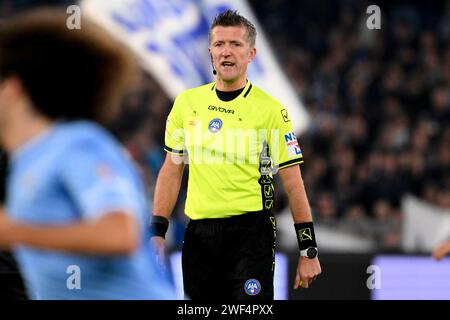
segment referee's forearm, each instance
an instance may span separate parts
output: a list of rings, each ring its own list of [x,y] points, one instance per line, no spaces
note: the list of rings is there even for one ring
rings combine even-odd
[[[279,171],[280,176],[283,186],[288,197],[290,210],[291,210],[294,222],[297,223],[309,222],[312,221],[311,209],[308,201],[307,196],[302,177],[300,171],[299,166],[290,166],[292,167],[285,168]]]
[[[171,161],[170,157],[166,157],[166,159],[159,173],[157,180],[154,197],[154,201],[153,214],[169,218],[175,206],[178,196],[181,184],[184,165],[180,164],[176,164]]]
[[[309,205],[304,186],[302,181],[300,185],[291,192],[288,195],[290,209],[293,217],[294,223],[299,223],[308,222],[312,221],[311,209]]]

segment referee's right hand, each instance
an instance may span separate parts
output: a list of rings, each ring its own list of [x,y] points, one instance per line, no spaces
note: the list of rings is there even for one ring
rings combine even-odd
[[[165,240],[163,237],[159,236],[153,236],[150,241],[152,246],[153,246],[156,253],[157,259],[158,264],[165,268]]]

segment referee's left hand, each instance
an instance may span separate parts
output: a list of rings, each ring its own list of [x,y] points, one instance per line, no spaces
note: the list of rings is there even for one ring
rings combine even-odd
[[[156,256],[157,262],[162,268],[165,268],[165,240],[163,237],[157,236],[152,236],[150,242],[151,240],[151,245],[152,245],[156,252]]]
[[[317,257],[313,259],[308,258],[303,256],[299,257],[294,286],[294,289],[297,289],[299,287],[305,288],[309,288],[311,284],[321,273],[321,268],[320,263]]]

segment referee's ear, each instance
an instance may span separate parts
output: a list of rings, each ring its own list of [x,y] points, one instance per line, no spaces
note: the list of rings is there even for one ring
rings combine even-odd
[[[251,47],[253,48],[250,48],[248,56],[248,63],[249,63],[255,58],[256,54],[256,47]]]

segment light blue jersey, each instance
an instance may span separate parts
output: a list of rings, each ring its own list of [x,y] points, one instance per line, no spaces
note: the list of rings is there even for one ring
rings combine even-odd
[[[15,248],[15,254],[24,277],[29,292],[32,297],[40,299],[175,299],[175,291],[156,266],[154,254],[149,245],[146,230],[149,212],[144,188],[137,171],[132,162],[113,137],[98,125],[85,121],[58,123],[46,132],[30,141],[11,156],[11,169],[8,181],[8,192],[7,205],[8,213],[13,220],[29,225],[61,226],[75,223],[79,221],[94,221],[106,213],[119,210],[135,214],[142,228],[142,242],[139,248],[134,254],[109,256],[72,254],[66,252],[42,250],[24,246]]]

